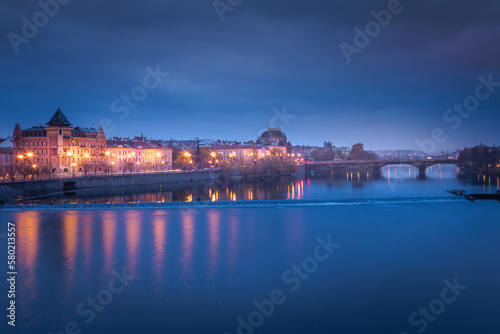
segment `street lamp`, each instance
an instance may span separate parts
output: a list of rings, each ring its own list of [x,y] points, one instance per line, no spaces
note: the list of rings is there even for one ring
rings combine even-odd
[[[36,171],[37,166],[38,165],[34,164],[32,166],[33,171],[32,172],[33,177],[32,175],[32,179],[33,181],[35,177],[35,173],[37,170]]]

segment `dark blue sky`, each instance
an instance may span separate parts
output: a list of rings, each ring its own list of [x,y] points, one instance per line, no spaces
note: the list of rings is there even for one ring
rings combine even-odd
[[[500,144],[500,85],[480,90],[481,97],[489,94],[467,118],[456,112],[445,112],[477,91],[479,75],[500,83],[500,2],[496,0],[472,1],[415,1],[403,0],[399,6],[391,1],[318,1],[247,0],[225,12],[222,22],[210,0],[172,1],[63,1],[56,14],[45,22],[38,1],[5,0],[0,3],[2,40],[1,45],[1,111],[0,136],[11,134],[16,122],[25,127],[47,122],[59,105],[73,124],[96,127],[104,121],[108,136],[132,136],[142,133],[153,137],[186,139],[196,137],[246,140],[255,138],[264,127],[281,125],[293,144],[320,144],[329,139],[336,145],[350,145],[361,141],[370,149],[418,149],[415,141],[428,139],[435,128],[443,129],[446,140],[434,141],[437,150],[455,149],[480,143]],[[349,64],[340,48],[342,41],[354,46],[355,27],[361,28],[374,19],[369,12],[387,9],[388,5],[394,12],[388,25],[372,32],[373,37],[368,45],[352,55]],[[33,15],[40,26],[34,37],[26,27],[23,35],[23,17],[33,24]],[[147,74],[157,67],[170,75],[160,78],[159,85]],[[120,96],[132,93],[141,100],[125,105]],[[285,106],[289,117],[281,121],[273,110],[282,114]],[[151,91],[144,88],[144,78]],[[41,0],[50,3],[56,0]]]

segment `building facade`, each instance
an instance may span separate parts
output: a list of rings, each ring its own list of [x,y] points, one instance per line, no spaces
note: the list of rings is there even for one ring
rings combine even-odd
[[[276,150],[278,155],[285,157],[286,155],[286,147],[282,146],[269,146],[247,145],[236,144],[234,145],[215,145],[211,146],[212,152],[216,154],[216,157],[220,160],[225,160],[230,159],[241,160],[247,163],[263,158],[272,154],[273,150]]]
[[[106,139],[103,129],[76,127],[72,125],[59,108],[49,121],[43,126],[36,126],[22,130],[20,125],[16,123],[13,136],[14,170],[19,175],[33,174],[39,175],[41,174],[75,176],[90,172],[102,174],[107,172]]]
[[[154,141],[149,141],[142,137],[137,137],[131,140],[123,138],[113,138],[107,141],[107,152],[109,165],[112,173],[141,172],[150,172],[168,170],[172,170],[172,155],[173,149],[167,146]]]
[[[0,147],[0,180],[4,180],[10,178],[14,170],[13,167],[13,161],[14,163],[13,154],[13,150],[12,148],[4,147]]]

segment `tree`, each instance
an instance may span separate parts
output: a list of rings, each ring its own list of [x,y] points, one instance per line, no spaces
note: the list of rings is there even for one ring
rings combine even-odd
[[[482,171],[488,173],[494,171],[499,172],[497,167],[500,163],[500,149],[494,146],[490,147],[483,145],[479,145],[472,148],[464,148],[459,154],[458,160],[461,161],[474,163],[474,168],[478,171]]]
[[[350,159],[353,160],[374,160],[378,159],[378,157],[375,153],[367,151],[365,151],[364,146],[364,144],[360,143],[356,143],[358,144],[354,144],[351,150],[350,155]]]
[[[173,168],[176,169],[189,169],[192,165],[192,154],[186,151],[181,151],[177,149],[174,149],[172,154],[173,164]]]

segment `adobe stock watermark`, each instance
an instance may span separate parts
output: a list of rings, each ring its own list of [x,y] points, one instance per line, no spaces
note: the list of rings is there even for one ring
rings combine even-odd
[[[286,127],[291,124],[291,120],[295,119],[297,115],[291,114],[289,114],[288,111],[287,106],[284,106],[281,112],[278,108],[273,108],[272,112],[274,116],[270,118],[269,124],[269,128],[279,128],[284,131]],[[257,137],[258,137],[264,132],[268,130],[268,128],[263,128],[258,132]],[[253,140],[256,138],[248,138],[248,140]]]
[[[436,321],[437,317],[445,312],[446,306],[454,303],[457,299],[468,287],[464,285],[459,285],[457,276],[452,283],[447,279],[443,281],[446,287],[441,292],[440,296],[429,303],[428,307],[420,307],[418,311],[411,314],[408,321],[410,326],[415,327],[416,333],[422,333],[427,330],[429,323]],[[398,334],[411,334],[407,331],[403,331]]]
[[[84,319],[85,324],[91,323],[96,318],[96,312],[101,313],[113,300],[113,296],[122,292],[130,283],[135,277],[130,275],[126,275],[125,266],[120,273],[112,269],[113,278],[110,279],[107,287],[100,290],[95,297],[87,297],[85,301],[79,304],[76,309],[76,314]],[[81,334],[82,329],[76,321],[70,321],[65,324],[63,331],[57,332],[54,334]],[[51,331],[49,334],[53,334]]]
[[[331,236],[327,236],[326,241],[320,237],[316,239],[318,243],[313,252],[312,256],[306,258],[298,265],[294,264],[291,268],[287,270],[282,274],[281,279],[282,283],[286,285],[289,291],[294,292],[300,288],[302,282],[310,278],[310,275],[317,271],[319,264],[328,260],[340,245],[331,241]],[[254,330],[260,327],[264,324],[265,319],[270,317],[274,314],[276,307],[281,305],[286,302],[287,298],[284,289],[275,289],[270,292],[269,299],[261,301],[254,300],[252,304],[254,309],[244,318],[240,316],[236,318],[237,325],[236,330],[236,334],[253,334]],[[227,331],[223,334],[229,334]]]
[[[111,112],[119,114],[119,119],[123,121],[130,115],[130,109],[134,109],[138,107],[140,102],[144,101],[148,95],[148,91],[152,91],[159,87],[170,74],[170,73],[160,71],[160,65],[156,65],[155,69],[149,66],[145,67],[146,74],[143,78],[142,83],[132,88],[129,94],[121,94],[120,98],[113,101],[110,106]],[[100,123],[105,133],[108,134],[112,133],[116,128],[113,124],[112,120],[108,118],[103,118]]]
[[[500,82],[495,82],[491,73],[487,79],[481,75],[477,78],[479,82],[473,94],[466,97],[461,104],[455,103],[452,108],[446,110],[443,115],[443,121],[451,126],[452,129],[456,131],[462,126],[464,119],[467,119],[480,108],[482,102],[486,101],[488,99],[495,93],[497,88],[500,87]],[[415,139],[415,143],[420,149],[422,151],[429,155],[430,155],[436,152],[438,144],[442,144],[447,141],[448,137],[445,130],[442,128],[436,128],[431,132],[430,137],[422,140]]]
[[[234,11],[236,7],[240,6],[243,2],[243,0],[214,0],[212,4],[221,22],[223,22],[225,18],[224,16],[226,12],[232,12]]]
[[[16,55],[20,52],[19,47],[22,44],[27,44],[32,39],[36,37],[40,29],[44,27],[49,23],[50,19],[55,17],[59,12],[61,5],[66,5],[72,0],[41,0],[36,3],[42,9],[32,14],[31,20],[24,16],[20,19],[23,23],[19,34],[12,32],[7,33],[7,37]]]
[[[400,0],[389,0],[387,4],[387,9],[383,9],[378,12],[374,10],[370,11],[371,16],[375,19],[368,22],[364,25],[364,30],[357,26],[356,25],[353,29],[355,33],[352,44],[350,44],[344,41],[339,44],[339,46],[348,64],[352,63],[352,56],[355,54],[359,55],[363,49],[369,46],[372,40],[380,35],[382,31],[382,29],[388,27],[392,21],[393,17],[402,13],[404,8]],[[414,0],[406,0],[410,2]]]

